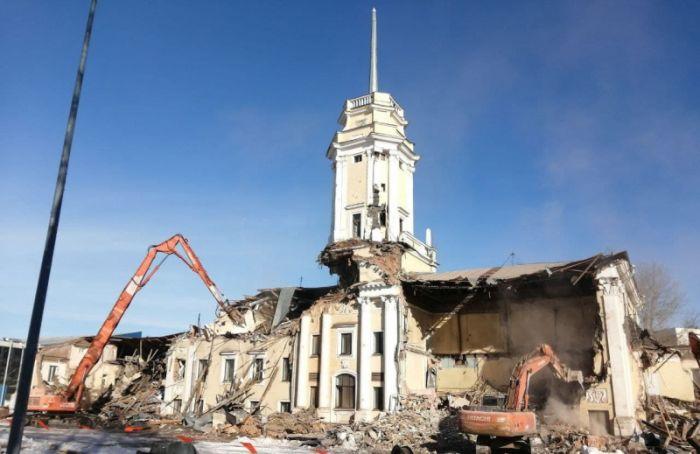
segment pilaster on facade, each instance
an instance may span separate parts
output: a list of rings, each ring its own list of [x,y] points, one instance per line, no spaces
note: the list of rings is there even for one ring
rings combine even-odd
[[[371,416],[371,411],[373,410],[372,375],[371,363],[373,330],[372,329],[372,301],[368,298],[359,298],[360,311],[359,318],[359,358],[358,362],[359,406],[358,419],[363,420],[368,420]]]
[[[383,365],[384,377],[384,403],[385,411],[395,411],[398,406],[398,374],[397,355],[399,335],[398,298],[396,295],[381,297],[383,304],[383,331],[384,347]]]
[[[320,353],[319,370],[318,393],[318,416],[322,418],[330,420],[331,412],[331,374],[330,365],[332,352],[331,351],[331,335],[332,315],[326,312],[321,315],[321,336]]]
[[[310,345],[311,337],[310,330],[311,316],[305,313],[301,318],[298,342],[298,352],[296,364],[296,405],[297,409],[305,409],[309,407],[310,390],[309,385],[309,367]]]
[[[631,435],[636,430],[636,412],[637,400],[634,390],[632,365],[633,361],[632,353],[625,329],[625,287],[615,266],[611,265],[601,270],[596,277],[598,284],[598,299],[603,308],[610,377],[613,394],[614,424],[616,434],[623,436]]]

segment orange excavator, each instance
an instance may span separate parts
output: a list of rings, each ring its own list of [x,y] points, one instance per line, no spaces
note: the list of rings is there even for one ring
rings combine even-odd
[[[39,376],[35,386],[30,395],[28,407],[29,411],[55,413],[73,413],[79,408],[84,386],[85,379],[100,358],[106,345],[112,336],[124,313],[129,306],[137,292],[147,284],[168,256],[174,255],[181,259],[188,267],[200,277],[219,305],[222,310],[226,311],[226,301],[215,284],[210,278],[196,255],[182,235],[176,234],[168,240],[156,245],[150,246],[146,255],[135,273],[129,280],[119,296],[114,306],[87,350],[72,376],[65,390],[57,394],[50,394]],[[164,255],[163,259],[153,267],[154,261],[160,254]]]
[[[582,371],[572,371],[562,363],[549,345],[541,344],[532,352],[521,359],[515,367],[511,376],[504,408],[469,407],[459,411],[459,421],[460,429],[466,433],[489,437],[512,439],[536,433],[536,416],[534,412],[528,410],[529,402],[529,387],[531,377],[545,367],[549,365],[557,377],[563,381],[570,382],[576,381],[582,383]]]

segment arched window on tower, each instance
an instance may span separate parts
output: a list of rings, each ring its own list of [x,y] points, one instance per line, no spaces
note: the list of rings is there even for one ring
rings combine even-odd
[[[336,377],[336,385],[335,408],[340,409],[355,409],[355,378],[349,374],[341,374]]]

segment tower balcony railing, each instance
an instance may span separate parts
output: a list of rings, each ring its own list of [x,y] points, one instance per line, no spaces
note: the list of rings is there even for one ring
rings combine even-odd
[[[423,256],[434,262],[436,259],[436,252],[435,248],[427,244],[416,237],[411,233],[407,231],[403,231],[399,234],[398,241],[406,244]]]
[[[391,107],[396,108],[399,114],[403,116],[403,109],[390,94],[375,92],[355,98],[346,101],[346,109],[351,109],[361,107],[376,102],[382,104],[387,101],[384,99],[380,99],[386,97]],[[377,96],[378,93],[380,97]]]

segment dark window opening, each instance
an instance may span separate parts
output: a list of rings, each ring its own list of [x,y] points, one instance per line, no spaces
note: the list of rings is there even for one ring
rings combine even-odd
[[[173,409],[174,413],[180,413],[182,408],[182,400],[180,399],[174,399],[173,402]]]
[[[234,380],[235,363],[235,359],[227,358],[224,363],[224,382],[229,383],[233,382]]]
[[[250,404],[250,413],[256,413],[260,408],[260,402],[258,401],[252,401],[251,399]]]
[[[340,344],[340,355],[352,355],[352,333],[341,333]]]
[[[362,160],[362,155],[355,155],[354,158],[354,162],[357,163],[361,162]]]
[[[316,356],[320,355],[320,335],[312,335],[311,354],[311,356]]]
[[[56,376],[57,368],[58,367],[54,365],[50,365],[48,370],[48,374],[47,381],[51,384],[54,380]]]
[[[291,413],[291,403],[289,402],[280,402],[280,412],[285,413]]]
[[[376,354],[383,354],[383,332],[379,331],[381,332],[374,332],[374,349],[373,353]]]
[[[381,183],[381,187],[382,191],[386,191],[386,185],[385,183]]]
[[[355,409],[355,379],[352,375],[346,374],[342,374],[336,377],[336,390],[335,407],[339,409]]]
[[[289,357],[284,357],[283,360],[282,371],[282,375],[281,380],[284,382],[291,382],[292,368],[291,362]]]
[[[310,407],[313,408],[317,408],[318,406],[318,386],[311,386],[310,389]]]
[[[256,358],[254,359],[253,368],[253,379],[257,381],[262,381],[263,379],[264,362],[264,358]]]
[[[361,216],[363,216],[359,213],[355,213],[352,217],[352,227],[353,237],[356,238],[360,238],[361,236]]]
[[[384,392],[383,387],[375,387],[373,388],[374,394],[374,405],[373,409],[376,410],[383,410],[384,408]]]
[[[385,211],[381,211],[379,216],[380,226],[385,227],[386,225],[386,213]]]
[[[403,232],[404,229],[403,224],[403,218],[400,218],[399,221],[399,228],[400,232]]]

